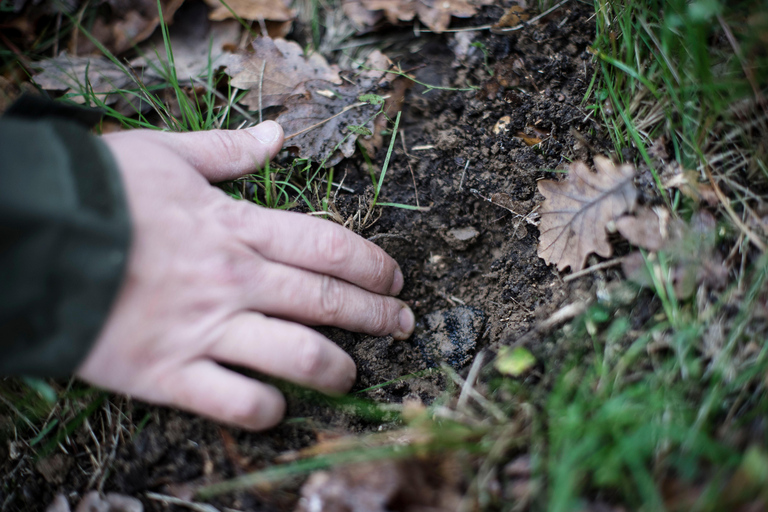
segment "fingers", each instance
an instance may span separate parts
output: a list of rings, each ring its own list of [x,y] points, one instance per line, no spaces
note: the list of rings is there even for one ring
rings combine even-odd
[[[236,178],[262,167],[278,153],[282,146],[284,134],[280,125],[272,121],[266,121],[254,127],[240,130],[214,130],[184,133],[175,133],[165,132],[152,134],[153,139],[171,149],[212,182],[217,182]]]
[[[404,302],[392,297],[372,293],[339,279],[273,262],[266,261],[261,264],[260,272],[252,274],[253,283],[248,283],[244,288],[245,306],[269,315],[288,319],[311,325],[331,325],[358,332],[363,332],[379,336],[390,334],[397,339],[406,339],[413,331],[415,323],[414,315]],[[268,295],[263,294],[263,290],[269,290]]]
[[[160,402],[211,418],[218,421],[253,430],[264,430],[277,424],[284,417],[285,401],[279,391],[272,387],[224,368],[207,359],[193,361],[169,375],[162,382],[158,391],[166,396],[158,396]]]
[[[345,228],[329,221],[297,213],[265,209],[244,202],[235,204],[229,223],[241,240],[263,256],[273,261],[336,277],[378,294],[397,295],[403,287],[403,275],[396,261],[382,249]]]
[[[221,340],[213,346],[209,355],[218,361],[244,366],[283,379],[328,393],[345,393],[353,386],[356,376],[356,370],[354,362],[342,349],[312,329],[289,322],[271,318],[255,313],[241,313],[229,321],[225,332]]]

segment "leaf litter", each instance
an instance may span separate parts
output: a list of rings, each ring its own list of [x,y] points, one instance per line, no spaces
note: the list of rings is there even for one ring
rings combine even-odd
[[[410,22],[417,18],[432,31],[440,33],[448,29],[452,17],[467,18],[474,16],[478,11],[480,7],[494,4],[493,0],[354,0],[345,2],[343,6],[345,12],[357,26],[369,27],[378,22],[381,18],[385,18],[389,23],[396,24],[403,22]]]
[[[617,219],[623,214],[634,210],[637,199],[637,192],[633,184],[635,169],[630,165],[615,166],[607,157],[596,156],[594,160],[596,172],[592,172],[582,161],[570,164],[567,178],[562,181],[543,180],[538,182],[538,189],[545,198],[540,211],[541,219],[538,255],[548,263],[555,263],[560,271],[570,267],[573,272],[582,270],[585,266],[588,256],[593,253],[609,258],[613,253],[606,229],[608,223]]]

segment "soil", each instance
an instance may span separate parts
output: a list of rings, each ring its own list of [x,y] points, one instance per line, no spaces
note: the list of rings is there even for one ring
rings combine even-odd
[[[594,37],[591,7],[572,2],[520,31],[496,34],[484,31],[442,35],[424,34],[387,54],[423,82],[452,88],[481,83],[478,91],[435,90],[423,95],[424,87],[413,86],[406,97],[400,133],[408,154],[398,140],[382,192],[384,201],[429,207],[428,212],[389,207],[381,208],[381,216],[361,233],[388,251],[401,265],[407,281],[401,297],[411,305],[419,321],[414,337],[404,342],[329,329],[322,331],[348,351],[358,364],[357,391],[446,363],[463,372],[477,352],[513,342],[576,295],[588,292],[581,283],[565,284],[556,271],[537,257],[538,230],[521,217],[534,212],[541,199],[535,183],[576,158],[589,161],[593,152],[609,150],[608,142],[581,103],[594,72],[588,47]],[[221,426],[187,414],[110,397],[126,413],[125,423],[135,425],[148,418],[143,429],[132,428],[133,436],[120,435],[109,474],[103,479],[103,490],[139,497],[148,511],[169,509],[144,497],[147,490],[182,495],[184,488],[234,477],[272,464],[280,454],[313,444],[321,437],[388,427],[308,398],[289,397],[288,420],[268,433],[250,433]],[[0,474],[19,482],[6,510],[44,510],[59,491],[74,499],[93,487],[94,443],[88,428],[81,428],[71,436],[66,453],[40,460],[2,458]],[[240,510],[293,510],[301,480],[293,479],[271,487],[230,495],[211,503]],[[397,381],[356,396],[381,402],[396,402],[415,397],[428,404],[445,389],[441,376],[436,372]],[[339,192],[335,203],[344,219],[358,211],[360,194],[370,194],[370,179],[361,158],[340,163],[336,172],[355,193]],[[108,458],[113,445],[111,434],[116,430],[105,408],[89,419]],[[544,365],[553,364],[557,354],[551,346],[529,337],[526,345]],[[472,24],[492,23],[503,14],[501,7],[487,7]],[[373,161],[382,162],[387,151],[384,147]],[[529,147],[531,136],[544,141]],[[469,42],[480,42],[484,48],[469,46]]]

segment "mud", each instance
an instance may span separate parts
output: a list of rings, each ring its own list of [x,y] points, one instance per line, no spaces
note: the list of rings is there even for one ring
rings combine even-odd
[[[581,102],[594,73],[588,46],[594,38],[590,7],[572,2],[525,29],[498,35],[483,31],[440,36],[427,34],[387,53],[423,82],[458,89],[474,83],[481,87],[475,91],[435,90],[427,93],[417,84],[407,94],[399,137],[382,192],[382,201],[427,207],[427,212],[384,207],[378,220],[360,232],[388,251],[401,265],[407,281],[401,297],[411,305],[419,321],[415,336],[403,342],[328,329],[321,330],[351,354],[359,368],[357,391],[447,363],[461,373],[477,352],[518,338],[575,294],[579,285],[568,285],[536,255],[538,230],[527,221],[541,200],[535,184],[574,159],[586,159],[609,146]],[[6,510],[43,510],[59,491],[74,499],[103,482],[102,490],[140,497],[148,511],[169,509],[144,497],[146,490],[180,495],[201,482],[215,482],[266,467],[288,451],[311,445],[323,436],[379,428],[381,424],[341,408],[296,396],[289,398],[288,420],[271,432],[256,434],[226,428],[190,415],[130,402],[122,404],[127,427],[118,433],[116,447],[109,443],[114,430],[103,409],[89,421],[103,437],[110,472],[91,483],[93,441],[88,432],[74,432],[63,460],[55,459],[57,473],[50,477],[39,463],[16,461],[4,455],[0,473],[16,482]],[[293,510],[300,480],[292,479],[281,484],[234,494],[212,503],[240,510]],[[354,396],[385,402],[398,402],[409,396],[430,403],[445,387],[436,371],[398,381]],[[360,207],[359,196],[371,192],[370,178],[361,158],[342,162],[335,171],[355,193],[339,192],[335,204],[343,218],[354,215]],[[553,350],[531,338],[529,348],[539,360],[550,365]],[[500,7],[489,7],[472,24],[496,21],[503,13]],[[373,161],[384,161],[385,147]]]

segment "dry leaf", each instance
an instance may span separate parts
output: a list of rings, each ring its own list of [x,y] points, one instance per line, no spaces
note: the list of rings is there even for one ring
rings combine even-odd
[[[238,45],[242,28],[236,20],[221,22],[209,22],[207,18],[208,10],[203,4],[191,4],[190,8],[180,11],[175,22],[169,29],[169,35],[178,81],[184,85],[193,85],[193,78],[206,78],[209,70],[214,71],[228,62],[224,59],[231,53],[226,49]],[[167,57],[161,34],[157,34],[141,49],[143,56],[130,61],[133,67],[146,67],[143,76],[161,79],[167,76],[165,72]]]
[[[442,32],[448,28],[452,17],[468,18],[476,14],[480,6],[494,4],[493,0],[351,0],[346,4],[359,4],[345,6],[345,12],[357,24],[361,25],[370,20],[376,19],[375,14],[363,15],[364,10],[371,11],[375,13],[381,12],[390,23],[396,24],[400,22],[410,22],[418,15],[419,20],[430,29],[435,32]]]
[[[206,3],[214,9],[210,14],[210,20],[222,20],[235,18],[237,16],[243,19],[251,21],[276,21],[283,22],[292,20],[295,16],[295,11],[290,8],[290,0],[224,0],[205,0]]]
[[[574,272],[583,269],[589,254],[595,253],[603,257],[610,257],[613,250],[608,240],[606,229],[607,223],[634,209],[638,193],[633,185],[634,167],[630,165],[615,166],[608,158],[597,156],[594,161],[597,172],[593,173],[583,162],[576,162],[570,165],[568,177],[562,181],[543,180],[538,182],[538,189],[545,198],[541,208],[540,239],[537,254],[548,263],[556,263],[559,271],[569,267]]]
[[[379,107],[365,104],[358,106],[360,96],[371,93],[378,93],[381,86],[386,85],[387,75],[383,69],[389,68],[390,62],[381,52],[373,52],[366,61],[365,70],[341,80],[338,67],[329,65],[320,54],[305,57],[300,46],[296,43],[262,37],[253,42],[255,53],[231,55],[226,62],[232,86],[250,91],[240,101],[251,109],[283,106],[282,110],[275,120],[282,125],[287,136],[292,138],[288,146],[299,148],[299,156],[322,161],[331,166],[354,153],[356,140],[361,135],[376,135],[375,114]]]
[[[643,207],[637,211],[635,215],[626,215],[616,220],[616,227],[620,234],[634,246],[653,251],[657,251],[661,249],[668,237],[668,225],[670,214],[666,209],[662,208],[652,209],[647,207]]]
[[[111,7],[109,17],[97,17],[89,31],[93,37],[113,53],[118,54],[149,38],[159,25],[160,19],[156,0],[107,0],[106,3]],[[75,31],[69,47],[70,52],[74,54],[97,53],[102,53],[82,32]],[[184,0],[161,0],[162,13],[166,23],[170,23],[175,13],[183,4]]]
[[[306,84],[308,90],[305,94],[291,97],[286,103],[290,106],[274,120],[281,124],[287,136],[298,134],[295,138],[287,142],[286,146],[299,147],[299,156],[324,161],[326,166],[332,166],[354,153],[358,135],[362,133],[373,134],[375,114],[379,107],[366,104],[358,105],[358,97],[376,87],[376,83],[353,85],[332,86],[327,90],[328,83],[323,81],[314,81]],[[334,94],[330,98],[320,92],[330,91]]]
[[[108,105],[118,100],[118,95],[110,93],[134,84],[132,77],[105,57],[73,57],[64,52],[57,57],[35,63],[42,70],[33,77],[34,82],[44,89],[64,91],[72,95],[70,99],[81,104],[85,101],[82,93],[91,90],[96,96],[100,96]]]
[[[533,146],[542,142],[541,138],[534,136],[529,136],[522,132],[518,132],[515,136],[523,140],[524,143],[529,146]]]
[[[526,13],[524,8],[518,5],[512,5],[502,16],[496,24],[492,25],[491,29],[496,30],[504,28],[508,28],[516,26],[526,21],[530,18],[530,15]]]
[[[383,18],[383,13],[380,11],[372,11],[367,9],[361,4],[360,0],[344,0],[342,4],[342,8],[345,15],[355,26],[358,30],[363,31],[379,23]]]
[[[312,474],[302,488],[300,502],[295,512],[387,512],[391,510],[403,510],[407,511],[428,510],[435,511],[456,510],[461,500],[458,479],[460,472],[450,458],[442,460],[424,461],[415,460],[399,461],[387,460],[336,467],[329,471],[323,471]]]
[[[268,37],[260,37],[253,42],[253,53],[240,53],[229,56],[226,60],[227,72],[231,77],[231,86],[249,91],[241,101],[252,110],[285,104],[286,99],[291,96],[307,94],[306,82],[323,80],[337,85],[342,83],[337,66],[330,66],[325,59],[317,52],[305,58],[303,50],[297,43],[278,39],[274,40]],[[261,104],[258,100],[261,95]]]

